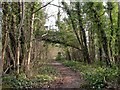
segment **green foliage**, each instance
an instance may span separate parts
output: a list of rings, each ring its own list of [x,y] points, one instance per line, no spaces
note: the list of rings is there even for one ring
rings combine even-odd
[[[12,74],[5,75],[2,77],[3,81],[2,84],[3,82],[3,89],[10,88],[20,89],[25,88],[35,88],[33,87],[38,88],[42,88],[42,86],[54,80],[57,75],[59,75],[59,74],[55,68],[49,65],[50,62],[53,62],[49,60],[50,61],[46,60],[39,60],[36,65],[32,71],[32,76],[28,78],[25,73],[22,73],[22,70],[18,77],[16,77],[15,73],[10,73]]]
[[[117,70],[111,68],[107,68],[99,67],[98,68],[94,68],[94,70],[90,71],[84,72],[84,76],[89,85],[93,88],[100,89],[105,87],[108,82],[113,82],[117,76]]]
[[[105,86],[109,83],[114,83],[118,75],[118,69],[116,65],[114,64],[113,63],[111,68],[109,68],[104,66],[100,67],[100,65],[92,64],[94,65],[88,65],[80,62],[74,61],[63,61],[63,63],[64,65],[69,67],[75,70],[81,71],[79,72],[82,73],[82,74],[86,81],[87,82],[86,85],[90,87],[88,88],[93,88],[91,89],[95,88],[95,90],[97,89],[98,90],[104,88],[105,88]]]
[[[42,75],[46,75],[44,74],[48,75],[52,75],[50,76],[57,75],[58,75],[58,73],[56,69],[51,66],[42,66],[44,67],[40,67],[38,73]]]
[[[52,81],[53,79],[51,76],[47,75],[39,75],[35,76],[36,81],[41,82]]]
[[[85,63],[81,62],[73,61],[74,60],[69,61],[65,60],[63,62],[64,65],[78,71],[82,71],[80,70],[84,71],[88,68],[89,69],[87,65]]]
[[[22,88],[31,88],[32,84],[32,82],[27,78],[22,77],[24,76],[20,76],[17,78],[13,75],[7,75],[2,78],[3,80],[3,89],[6,88],[13,88],[17,89]]]
[[[62,52],[58,52],[56,59],[56,60],[60,61],[65,59],[64,58],[62,54],[60,53]]]
[[[63,62],[65,66],[68,66],[72,68],[72,67],[75,68],[77,67],[79,63],[75,61],[65,61]]]
[[[18,78],[17,79],[15,75],[7,75],[2,78],[3,80],[3,84],[2,88],[4,89],[9,88],[13,88],[17,89],[28,88],[38,87],[42,87],[42,85],[46,82],[52,81],[53,79],[53,77],[49,75],[45,74],[43,75],[39,75],[39,74],[31,78],[28,78],[24,75],[26,74],[20,74]]]

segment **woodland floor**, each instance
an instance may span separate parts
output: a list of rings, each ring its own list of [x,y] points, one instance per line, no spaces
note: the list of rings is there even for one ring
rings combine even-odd
[[[80,88],[83,83],[84,85],[84,81],[81,75],[80,74],[80,73],[70,69],[70,68],[65,66],[61,63],[57,61],[53,61],[53,62],[49,64],[56,69],[60,74],[59,77],[58,77],[52,82],[48,84],[50,85],[45,85],[44,88],[48,88],[46,87],[53,88]]]

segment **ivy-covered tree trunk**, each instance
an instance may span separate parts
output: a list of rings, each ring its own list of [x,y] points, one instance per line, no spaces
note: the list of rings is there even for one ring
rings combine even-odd
[[[2,59],[2,67],[5,63],[4,64],[5,61],[5,52],[8,42],[7,44],[8,36],[8,28],[7,24],[8,26],[7,20],[8,22],[7,18],[8,16],[7,12],[8,14],[8,2],[7,4],[6,2],[2,4],[3,12],[3,17],[1,18],[3,18],[2,31],[2,57],[1,55]]]
[[[23,24],[25,20],[24,21],[25,17],[25,3],[23,1],[21,4],[21,10],[22,14],[21,15],[22,23],[21,27],[22,25],[21,29],[20,42],[20,48],[21,46],[20,55],[20,64],[21,68],[24,68],[22,64],[24,62],[25,58],[25,54],[26,50],[25,45],[25,31],[24,27],[25,27]]]
[[[100,41],[101,42],[103,49],[105,53],[105,60],[106,60],[106,63],[108,66],[111,66],[110,57],[109,57],[109,50],[108,50],[108,40],[106,34],[103,28],[102,28],[102,24],[100,20],[100,18],[99,15],[97,14],[97,11],[93,8],[94,3],[91,3],[90,7],[91,10],[94,13],[93,16],[95,20],[95,22],[97,24],[98,30],[99,33],[98,34]],[[99,35],[100,34],[100,35]]]
[[[69,48],[66,48],[66,59],[68,60],[72,60],[71,57]]]
[[[120,86],[120,2],[118,2],[118,29],[117,38],[118,42],[116,43],[118,43],[116,47],[118,47],[118,55],[117,57],[118,61],[117,59],[118,69],[118,83]]]
[[[113,19],[112,14],[113,6],[111,2],[109,2],[107,3],[108,7],[108,11],[110,11],[108,13],[110,21],[110,30],[111,28],[110,36],[109,45],[110,51],[109,49],[110,53],[110,59],[113,60],[113,58],[111,57],[113,57],[112,44],[113,32],[114,31],[113,24]]]
[[[16,17],[13,13],[11,16],[11,23],[10,24],[11,26],[9,30],[9,35],[10,43],[10,47],[13,58],[13,63],[14,61],[13,66],[15,70],[16,64],[15,58],[16,54],[16,50],[15,52],[16,44],[16,39],[15,34],[16,30],[16,26],[15,21],[16,23],[15,19]],[[14,4],[13,2],[12,5],[12,9],[14,5]]]
[[[90,60],[88,51],[86,38],[85,31],[82,25],[82,22],[80,14],[80,8],[77,8],[77,12],[79,13],[75,13],[79,15],[77,17],[79,21],[79,24],[80,34],[81,32],[80,36],[81,35],[83,35],[79,37],[79,35],[77,31],[77,29],[75,21],[74,22],[75,18],[74,20],[72,14],[67,5],[65,2],[62,2],[63,6],[64,6],[67,13],[68,14],[71,21],[73,30],[79,43],[79,48],[83,49],[82,50],[82,52],[84,59],[85,62],[91,63],[91,60]]]
[[[22,13],[21,9],[22,5],[19,1],[18,3],[18,28],[17,37],[16,41],[17,39],[16,50],[16,65],[17,71],[16,69],[17,73],[17,76],[19,74],[20,70],[20,55],[21,51],[20,53],[21,46],[20,48],[21,45],[20,44],[21,30],[23,22],[23,19],[21,13],[22,15],[21,11]]]
[[[81,37],[82,41],[81,39],[82,43],[81,41],[82,45],[82,51],[84,56],[84,60],[88,62],[88,63],[92,63],[91,62],[89,55],[87,43],[86,37],[86,33],[83,27],[82,20],[81,21],[82,16],[80,15],[81,13],[80,3],[78,1],[76,7],[77,8],[77,12],[79,24],[79,28],[81,33]]]
[[[94,34],[95,34],[93,29],[92,28],[88,31],[89,43],[89,55],[90,53],[89,57],[90,55],[90,60],[93,60],[90,62],[94,62],[95,58],[95,47],[94,38],[95,40]]]

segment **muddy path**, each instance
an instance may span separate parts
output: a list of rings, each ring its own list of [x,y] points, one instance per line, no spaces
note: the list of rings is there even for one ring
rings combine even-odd
[[[79,75],[81,74],[77,72],[70,69],[70,68],[63,65],[59,62],[57,61],[55,61],[49,64],[54,67],[60,74],[61,75],[54,80],[54,81],[49,84],[49,87],[47,84],[47,87],[52,88],[80,88],[81,86],[84,82],[84,81],[81,75]]]

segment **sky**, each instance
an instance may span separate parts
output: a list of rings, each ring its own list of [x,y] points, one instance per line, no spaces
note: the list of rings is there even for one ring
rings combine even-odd
[[[46,20],[45,26],[50,26],[54,28],[55,29],[59,29],[54,25],[56,25],[57,15],[58,11],[58,7],[52,5],[48,5],[47,7],[46,5],[46,10],[45,11],[48,15],[49,18],[47,19]],[[61,13],[61,19],[64,19],[62,18],[67,17],[66,13],[64,12],[63,11],[60,7],[60,13],[61,11],[60,15]],[[62,0],[54,0],[51,4],[59,5]],[[44,5],[45,4],[53,0],[43,0]],[[63,0],[68,3],[73,0]],[[101,0],[103,1],[108,1],[106,0]],[[105,2],[103,3],[105,6]],[[80,1],[81,0],[79,0],[79,1]]]
[[[50,17],[46,19],[46,23],[45,26],[54,26],[52,27],[56,28],[55,25],[55,23],[57,19],[58,7],[52,5],[48,5],[46,8],[45,12],[47,13],[47,17]],[[58,4],[58,0],[54,0],[51,4],[59,5]]]
[[[49,18],[45,20],[47,21],[46,22],[45,26],[50,26],[54,28],[54,29],[58,29],[55,25],[55,23],[57,19],[58,7],[51,5],[47,5],[49,6],[46,6],[45,12],[47,13]],[[54,0],[53,1],[51,4],[59,5],[58,2],[62,0]],[[42,0],[43,2],[43,4],[45,4],[51,1],[53,0],[51,0]],[[1,12],[1,7],[0,10]],[[1,26],[0,25],[0,27],[1,27]]]
[[[45,26],[51,26],[55,29],[59,29],[54,25],[56,25],[57,15],[58,11],[58,7],[52,5],[48,5],[46,8],[45,12],[47,13],[49,18],[46,20],[46,22]],[[65,14],[61,8],[60,9],[61,19],[65,17],[66,17],[66,12]],[[63,0],[61,0],[54,0],[51,4],[59,5],[61,3],[59,2]],[[49,2],[44,2],[45,4]],[[66,1],[68,0],[64,0]],[[49,0],[49,1],[50,1],[51,0]]]

